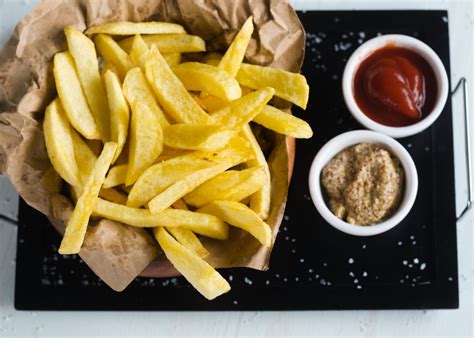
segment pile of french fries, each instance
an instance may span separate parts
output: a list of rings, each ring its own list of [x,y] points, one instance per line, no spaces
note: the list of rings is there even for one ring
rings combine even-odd
[[[310,138],[313,132],[307,123],[268,104],[274,95],[305,109],[310,88],[302,75],[281,70],[243,63],[244,57],[253,32],[252,18],[248,18],[225,54],[207,53],[205,42],[200,37],[186,34],[184,28],[177,24],[158,22],[135,23],[119,22],[92,27],[83,33],[71,26],[64,29],[69,50],[54,56],[54,76],[58,96],[46,109],[43,127],[48,155],[55,170],[69,186],[75,205],[59,250],[60,254],[76,254],[81,250],[90,217],[105,218],[133,226],[149,228],[170,262],[206,299],[212,299],[230,290],[229,284],[205,259],[209,253],[200,241],[200,236],[226,241],[231,226],[247,231],[264,246],[272,246],[271,228],[265,221],[269,215],[271,195],[271,177],[266,159],[249,125],[251,121],[276,132],[298,138]],[[187,62],[187,53],[201,53],[201,62]]]

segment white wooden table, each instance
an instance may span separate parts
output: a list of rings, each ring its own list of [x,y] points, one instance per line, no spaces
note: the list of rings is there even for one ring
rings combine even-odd
[[[14,311],[13,304],[16,240],[16,228],[0,221],[0,337],[13,336],[26,336],[109,335],[117,337],[134,335],[149,336],[169,336],[178,337],[192,335],[209,336],[335,336],[339,337],[356,336],[372,337],[387,336],[422,336],[437,337],[458,336],[473,337],[473,244],[474,211],[458,224],[458,243],[460,298],[460,308],[456,310],[408,311],[335,311],[279,312],[221,312],[211,313],[169,312],[48,312]],[[474,20],[472,1],[385,1],[293,0],[293,5],[299,9],[448,9],[449,13],[452,83],[456,82],[461,76],[466,76],[474,89],[473,49],[474,37],[473,32]],[[463,141],[463,127],[460,96],[454,99],[454,116],[455,144],[460,145],[455,151],[457,204],[459,212],[466,199],[466,186]],[[16,23],[41,0],[0,0],[0,45],[4,44],[11,34]],[[15,218],[18,201],[15,191],[4,178],[0,178],[0,212]],[[474,96],[471,88],[471,99]]]

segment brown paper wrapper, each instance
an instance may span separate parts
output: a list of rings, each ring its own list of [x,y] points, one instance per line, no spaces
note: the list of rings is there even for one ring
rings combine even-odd
[[[252,14],[255,27],[254,34],[246,55],[247,62],[299,72],[304,56],[304,30],[296,14],[286,0],[249,1],[245,0],[174,0],[45,0],[17,25],[13,35],[0,54],[0,173],[8,177],[24,200],[31,206],[46,215],[58,231],[62,233],[72,208],[70,200],[61,193],[61,180],[53,169],[47,155],[43,138],[42,124],[44,109],[55,95],[51,64],[54,54],[67,49],[63,31],[65,27],[71,25],[83,31],[88,27],[108,22],[121,21],[138,22],[156,20],[182,24],[190,34],[198,35],[205,39],[209,50],[224,52],[246,19]],[[146,230],[135,228],[108,220],[91,220],[80,256],[97,275],[114,290],[121,291],[138,275],[154,277],[172,276],[177,274]],[[246,232],[233,228],[228,241],[223,242],[205,238],[203,242],[210,253],[208,260],[215,267],[247,267],[263,270],[268,269],[271,248],[264,248]],[[290,171],[292,167],[294,153],[291,140],[280,135],[272,134],[265,139],[272,141],[268,159],[272,175],[272,205],[268,222],[271,226],[275,238],[284,213]]]

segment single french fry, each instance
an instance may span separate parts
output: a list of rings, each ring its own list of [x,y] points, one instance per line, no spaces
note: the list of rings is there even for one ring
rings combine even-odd
[[[58,99],[54,99],[46,109],[43,125],[43,129],[47,153],[53,167],[60,176],[68,183],[73,186],[80,186],[82,181],[74,153],[74,145],[72,137],[72,132],[74,132]]]
[[[110,110],[110,137],[111,141],[117,143],[117,151],[113,160],[113,164],[117,159],[122,151],[127,139],[130,116],[130,109],[124,96],[119,78],[115,73],[109,70],[105,73],[104,78]]]
[[[204,258],[210,254],[202,244],[199,239],[191,230],[180,227],[168,227],[167,229],[179,243],[196,253],[199,257]],[[184,210],[188,210],[186,203],[181,199],[173,203],[173,208],[178,209]]]
[[[148,45],[146,44],[141,35],[137,35],[133,38],[132,42],[132,46],[129,54],[132,61],[138,67],[144,72],[145,72],[145,68],[147,57],[148,57],[149,49]]]
[[[254,29],[253,24],[253,19],[251,15],[245,22],[221,60],[218,67],[222,69],[232,76],[232,77],[236,77],[241,65],[243,60]]]
[[[178,24],[162,22],[142,22],[138,23],[130,22],[116,22],[108,23],[96,26],[89,28],[85,33],[89,35],[103,33],[101,34],[118,35],[125,35],[148,34],[168,34],[172,33],[177,34],[184,34],[185,32],[184,28]]]
[[[143,103],[139,101],[135,101],[132,105],[132,114],[130,130],[130,136],[129,159],[127,175],[126,181],[126,185],[132,185],[137,179],[149,166],[153,164],[163,149],[163,130],[156,115]]]
[[[180,64],[182,59],[182,54],[178,52],[174,52],[172,53],[164,53],[162,54],[165,60],[168,64],[171,67],[176,66]]]
[[[274,93],[274,89],[268,87],[251,93],[237,100],[232,102],[226,107],[212,114],[210,120],[210,124],[220,125],[224,128],[239,130],[256,116],[272,97]]]
[[[305,110],[308,101],[309,93],[309,88],[306,79],[303,75],[297,73],[293,73],[280,69],[247,64],[243,63],[238,72],[236,79],[242,85],[256,90],[267,87],[271,87],[275,89],[275,95],[297,105]]]
[[[258,215],[248,207],[238,202],[232,201],[214,201],[197,210],[199,211],[197,212],[214,215],[225,222],[229,224],[242,229],[248,232],[258,240],[264,247],[271,247],[272,235],[270,226],[260,219]]]
[[[191,230],[180,227],[166,227],[167,231],[182,245],[193,252],[201,258],[208,257],[209,253],[202,244],[199,239]]]
[[[93,213],[94,215],[137,227],[147,228],[160,227],[182,227],[204,236],[217,239],[224,240],[228,238],[228,233],[229,229],[228,225],[213,215],[202,214],[186,210],[168,209],[156,214],[152,214],[149,209],[141,209],[128,207],[123,205],[111,202],[98,198]]]
[[[255,116],[253,120],[254,122],[278,133],[297,138],[307,139],[312,137],[313,131],[307,122],[272,106],[267,105],[262,108],[259,114]]]
[[[143,36],[143,39],[150,48],[155,44],[161,53],[179,53],[202,52],[206,51],[205,41],[201,38],[197,36],[190,35],[184,34],[161,34],[157,35],[153,35]],[[127,38],[119,42],[120,46],[126,51],[130,51],[133,43],[133,37]]]
[[[152,89],[148,83],[146,78],[144,74],[140,68],[134,68],[128,72],[125,78],[123,85],[123,92],[126,98],[130,105],[131,105],[136,101],[142,102],[144,104],[155,114],[159,121],[160,125],[164,128],[170,124],[164,113],[157,103],[155,96]]]
[[[122,165],[117,165],[113,167],[109,170],[108,174],[104,182],[103,187],[104,189],[108,189],[114,187],[124,184],[125,184],[128,170],[128,165],[126,164],[120,164]]]
[[[154,44],[148,55],[148,59],[146,65],[146,76],[153,89],[158,100],[161,105],[178,123],[201,124],[206,124],[209,119],[206,113],[194,100],[181,82],[172,71]]]
[[[235,134],[235,132],[231,130],[226,130],[217,125],[181,124],[175,124],[164,128],[164,137],[163,142],[165,146],[172,148],[190,150],[214,151],[223,148]]]
[[[71,26],[64,29],[70,53],[74,60],[80,82],[91,111],[94,117],[98,129],[103,141],[106,142],[110,139],[110,131],[109,124],[110,120],[109,113],[109,108],[106,93],[100,77],[97,55],[93,41],[75,28]]]
[[[127,200],[127,196],[113,188],[106,189],[102,188],[99,193],[99,197],[111,202],[123,205],[125,205]]]
[[[67,224],[64,236],[59,249],[59,254],[75,254],[80,251],[86,232],[89,219],[93,211],[100,190],[115,153],[117,144],[110,142],[105,144],[103,151],[97,160],[91,174],[81,190],[81,194],[79,197],[73,212]]]
[[[82,182],[85,183],[90,175],[95,165],[97,157],[86,142],[75,130],[71,130],[71,134],[73,142],[74,149],[74,153],[77,164],[81,178]]]
[[[211,300],[231,290],[230,286],[226,280],[210,265],[191,250],[180,244],[163,228],[155,228],[154,233],[155,237],[163,250],[166,256],[173,265],[188,281],[197,290],[207,299]]]
[[[76,71],[73,59],[69,52],[55,54],[54,61],[54,76],[56,84],[56,88],[62,105],[72,126],[84,136],[89,139],[100,139],[100,134],[93,115],[89,108],[86,98],[82,89],[80,81]]]
[[[237,81],[225,71],[215,67],[206,64],[195,62],[186,62],[174,67],[173,66],[173,71],[185,86],[187,90],[204,92],[224,100],[227,101],[232,101],[241,97],[241,88]]]
[[[181,198],[203,183],[232,167],[245,161],[244,157],[234,159],[226,159],[220,164],[199,170],[176,182],[167,188],[148,203],[149,210],[153,213],[158,213],[172,205],[177,200]]]
[[[200,207],[214,200],[223,200],[236,201],[238,202],[260,190],[267,181],[266,172],[264,167],[255,167],[239,171],[230,170],[223,173],[206,182],[185,196],[184,197],[184,201],[188,204],[196,207]]]
[[[214,96],[210,95],[202,95],[198,98],[202,106],[208,113],[212,114],[220,110],[222,110],[228,108],[230,103]]]
[[[262,188],[252,195],[250,199],[250,208],[256,212],[262,220],[266,220],[269,215],[271,200],[271,179],[269,167],[265,157],[249,125],[247,123],[242,130],[242,134],[246,140],[250,143],[254,157],[253,159],[249,160],[246,164],[248,168],[259,167],[261,166],[264,167],[267,174],[266,176],[265,183]]]
[[[98,50],[105,62],[113,67],[117,70],[119,78],[123,80],[128,71],[134,67],[134,65],[129,56],[109,35],[99,34],[95,37],[94,41]]]

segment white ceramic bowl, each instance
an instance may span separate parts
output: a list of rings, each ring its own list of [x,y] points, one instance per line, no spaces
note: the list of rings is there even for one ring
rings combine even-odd
[[[441,113],[446,103],[449,87],[447,74],[443,64],[438,56],[428,45],[417,39],[407,36],[406,35],[383,35],[369,40],[363,44],[352,54],[347,63],[343,75],[342,86],[344,99],[348,108],[356,120],[367,128],[396,138],[400,138],[410,136],[419,133],[432,125]],[[371,53],[388,45],[388,44],[409,49],[420,55],[426,60],[433,70],[437,84],[437,94],[438,96],[432,111],[422,120],[412,125],[401,127],[391,127],[376,122],[363,113],[357,104],[354,97],[354,77],[360,63],[368,57]]]
[[[410,155],[402,145],[392,138],[377,132],[365,130],[358,130],[344,133],[335,137],[322,147],[314,159],[310,170],[309,179],[310,194],[314,204],[321,215],[327,222],[337,229],[349,234],[359,236],[370,236],[382,233],[394,227],[404,219],[411,209],[414,203],[417,194],[418,186],[418,178],[415,165]],[[394,156],[398,157],[404,170],[404,190],[402,199],[399,207],[389,219],[377,224],[366,226],[354,225],[346,222],[336,217],[328,207],[323,197],[320,178],[322,170],[330,160],[343,150],[353,145],[364,142],[375,143],[390,151]]]

